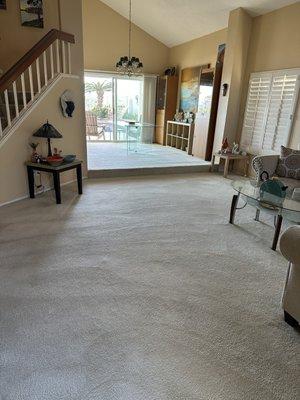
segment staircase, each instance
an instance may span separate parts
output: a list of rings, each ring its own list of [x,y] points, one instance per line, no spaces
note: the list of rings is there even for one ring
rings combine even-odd
[[[74,35],[54,29],[47,33],[44,37],[17,62],[13,67],[0,77],[0,148],[14,131],[20,122],[30,114],[31,109],[36,102],[51,89],[62,76],[72,76],[71,55],[71,45],[75,43]]]
[[[7,117],[6,108],[5,98],[4,94],[0,94],[0,113],[1,125],[4,133],[7,127],[8,129],[8,121]],[[10,114],[12,121],[14,121],[16,117],[16,111],[14,99],[14,95],[12,91],[8,91],[8,102],[10,113]],[[19,108],[20,111],[24,110],[24,106],[25,106],[23,98],[23,93],[21,92],[17,92],[17,96]],[[26,105],[27,104],[31,101],[31,96],[29,92],[25,92]]]

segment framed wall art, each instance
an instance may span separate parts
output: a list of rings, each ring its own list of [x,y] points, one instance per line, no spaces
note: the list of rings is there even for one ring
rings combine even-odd
[[[22,27],[23,26],[34,27],[38,28],[42,28],[44,27],[43,4],[43,0],[20,0],[21,20]]]
[[[191,112],[196,113],[198,108],[199,91],[201,70],[201,66],[197,67],[182,69],[181,80],[181,86],[180,90],[181,94],[180,108],[185,112]]]
[[[0,0],[0,10],[6,10],[7,6],[6,8],[6,0]]]

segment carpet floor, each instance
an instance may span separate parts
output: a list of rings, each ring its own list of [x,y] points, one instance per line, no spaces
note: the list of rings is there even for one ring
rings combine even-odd
[[[55,206],[53,193],[49,192],[34,200],[26,200],[0,208],[0,247],[1,355],[0,400],[289,400],[300,399],[300,333],[283,322],[280,302],[288,262],[279,253],[270,249],[273,231],[270,221],[262,214],[262,222],[254,222],[254,210],[249,207],[238,211],[235,227],[227,223],[233,191],[228,180],[209,174],[146,177],[117,180],[85,181],[83,196],[77,197],[74,185],[63,187],[63,205]]]

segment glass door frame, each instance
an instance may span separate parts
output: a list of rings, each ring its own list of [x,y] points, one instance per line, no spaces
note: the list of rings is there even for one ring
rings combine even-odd
[[[139,77],[129,77],[121,75],[112,74],[111,76],[113,81],[113,136],[114,140],[113,141],[118,143],[128,141],[126,140],[119,140],[118,135],[118,82],[121,81],[139,81],[142,83],[141,90],[140,95],[141,93],[140,100],[142,105],[141,106],[141,110],[142,110],[143,109],[144,97],[144,80],[143,76]],[[142,114],[143,116],[143,112],[141,111],[141,116]],[[141,121],[136,121],[139,122]]]
[[[118,81],[123,80],[133,80],[142,82],[141,93],[141,115],[143,115],[144,89],[144,78],[143,76],[131,78],[129,77],[113,73],[97,71],[90,71],[86,70],[84,73],[84,77],[106,78],[112,81],[112,105],[113,121],[112,140],[105,140],[105,142],[112,142],[119,143],[127,141],[125,140],[118,140]]]

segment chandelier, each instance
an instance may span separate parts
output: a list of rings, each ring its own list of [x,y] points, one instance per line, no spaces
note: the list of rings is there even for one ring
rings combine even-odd
[[[141,73],[143,67],[143,63],[140,61],[138,57],[132,56],[131,55],[131,47],[132,25],[132,0],[129,0],[129,43],[128,56],[124,56],[120,58],[116,65],[117,72],[118,72],[124,75],[128,75],[129,77],[133,75],[137,75]]]

